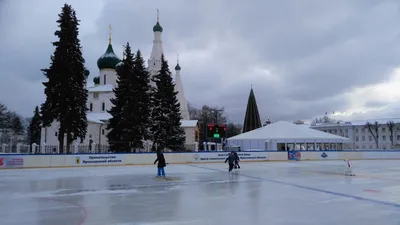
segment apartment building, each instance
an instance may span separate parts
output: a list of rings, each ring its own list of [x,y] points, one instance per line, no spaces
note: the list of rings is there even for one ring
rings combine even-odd
[[[400,118],[390,118],[386,119],[360,120],[351,121],[326,124],[311,124],[309,128],[315,129],[329,133],[342,136],[351,139],[348,145],[348,149],[359,150],[365,150],[380,149],[384,150],[391,149],[400,149]],[[373,124],[378,123],[378,135],[376,135],[375,130],[371,133],[366,125],[368,123]],[[376,145],[375,138],[373,138],[377,136],[378,146]],[[392,128],[388,123],[393,123],[394,126]]]

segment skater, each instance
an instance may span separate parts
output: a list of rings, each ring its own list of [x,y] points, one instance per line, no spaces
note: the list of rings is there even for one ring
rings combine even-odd
[[[233,152],[235,151],[231,152],[235,155],[235,167],[236,167],[240,169],[240,164],[239,166],[240,159],[237,153],[238,152]]]
[[[164,157],[163,153],[157,153],[157,158],[154,162],[155,165],[158,161],[158,166],[157,164],[158,170],[157,177],[165,177],[165,172],[164,167],[166,167],[166,161]]]
[[[229,154],[225,161],[225,163],[228,162],[229,166],[229,172],[231,172],[234,166],[234,165],[236,158],[233,152]]]

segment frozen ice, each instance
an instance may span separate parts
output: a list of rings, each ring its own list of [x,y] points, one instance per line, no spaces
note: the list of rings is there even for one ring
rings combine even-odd
[[[9,225],[174,225],[259,225],[263,224],[286,225],[375,225],[379,224],[392,225],[400,225],[400,162],[394,161],[352,161],[352,167],[356,177],[348,177],[343,175],[312,172],[314,168],[330,165],[331,161],[305,162],[276,162],[242,163],[242,168],[231,173],[227,173],[227,164],[198,164],[176,165],[169,164],[166,168],[167,179],[160,179],[155,177],[157,171],[155,166],[137,166],[88,168],[1,170],[0,195],[0,224]]]

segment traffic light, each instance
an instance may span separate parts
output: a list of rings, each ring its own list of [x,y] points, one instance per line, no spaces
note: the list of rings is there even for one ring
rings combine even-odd
[[[207,131],[207,137],[212,138],[225,138],[226,136],[226,125],[224,124],[208,124]]]

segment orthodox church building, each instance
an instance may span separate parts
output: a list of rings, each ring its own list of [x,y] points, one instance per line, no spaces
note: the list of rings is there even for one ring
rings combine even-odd
[[[113,90],[117,84],[117,79],[116,68],[121,61],[119,57],[114,52],[110,34],[108,46],[105,53],[98,59],[97,64],[99,71],[99,75],[93,79],[95,85],[88,88],[87,114],[88,126],[87,134],[84,140],[76,140],[74,144],[95,145],[99,144],[104,145],[108,145],[107,134],[107,123],[111,116],[107,111],[111,109],[112,105],[110,100],[115,97]],[[180,110],[182,118],[181,123],[186,135],[186,148],[192,150],[197,149],[196,135],[198,131],[197,120],[190,120],[188,108],[181,79],[181,67],[178,59],[175,69],[175,91],[178,92],[177,97],[180,104]],[[156,75],[161,68],[161,55],[164,54],[162,39],[163,28],[161,26],[157,16],[157,22],[153,29],[154,36],[151,54],[148,60],[148,70],[151,76]],[[42,128],[41,135],[41,145],[47,145],[58,146],[58,133],[59,123],[56,121],[49,127]],[[151,81],[151,86],[155,86],[154,82]]]

